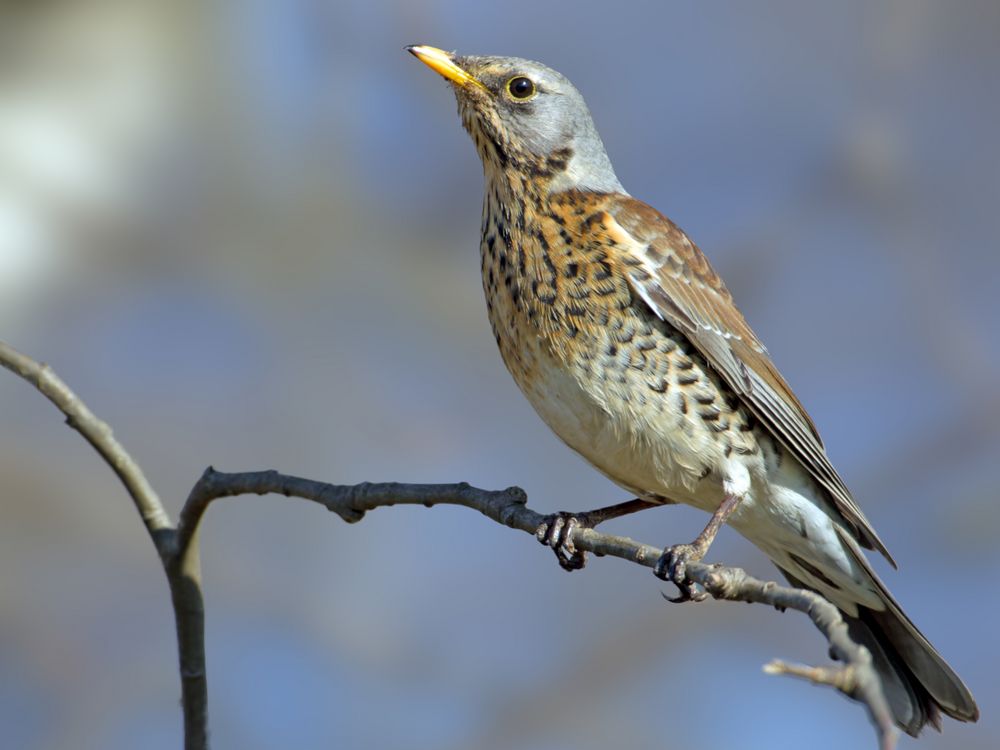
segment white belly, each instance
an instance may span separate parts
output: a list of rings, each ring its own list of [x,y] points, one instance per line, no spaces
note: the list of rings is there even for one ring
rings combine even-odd
[[[670,394],[652,393],[628,371],[603,379],[579,376],[572,367],[554,361],[550,355],[537,350],[532,379],[519,383],[528,400],[548,426],[568,445],[614,482],[636,495],[649,498],[662,497],[714,511],[723,498],[722,476],[719,472],[727,463],[719,443],[699,425],[697,416],[685,415],[670,407]]]
[[[876,607],[881,606],[865,575],[849,557],[834,527],[834,512],[807,473],[790,455],[778,461],[769,438],[757,435],[761,450],[749,455],[725,451],[724,443],[692,409],[680,410],[671,398],[677,387],[675,382],[665,393],[651,393],[642,380],[642,373],[614,367],[598,377],[558,358],[537,339],[534,346],[522,347],[520,369],[510,368],[526,397],[544,421],[567,444],[612,481],[638,497],[654,501],[666,499],[714,512],[728,494],[739,494],[743,499],[728,524],[767,554],[775,562],[835,601],[844,611],[854,611],[854,601]],[[797,556],[822,569],[840,588],[831,589],[795,561]]]

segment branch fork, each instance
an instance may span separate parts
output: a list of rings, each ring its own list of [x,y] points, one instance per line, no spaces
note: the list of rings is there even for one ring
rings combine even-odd
[[[210,504],[216,499],[247,494],[276,494],[318,502],[347,523],[360,522],[368,511],[396,505],[457,505],[467,507],[498,523],[533,535],[547,517],[527,507],[527,495],[519,486],[497,491],[480,489],[463,482],[455,484],[362,483],[355,485],[336,485],[270,471],[227,473],[208,467],[195,484],[183,506],[176,526],[142,471],[106,423],[102,422],[48,366],[42,365],[0,341],[0,364],[33,385],[65,415],[67,424],[86,439],[119,477],[140,515],[160,557],[170,587],[177,628],[186,750],[208,749],[208,710],[204,631],[204,612],[198,542],[199,525]],[[817,593],[758,580],[739,568],[693,562],[686,566],[686,577],[701,586],[713,599],[767,604],[781,611],[792,609],[805,613],[830,644],[830,653],[842,664],[828,667],[813,667],[774,660],[763,667],[768,674],[786,674],[831,687],[864,705],[875,728],[880,750],[893,750],[898,734],[868,650],[852,641],[837,608]],[[580,528],[572,536],[576,549],[600,556],[616,557],[653,569],[664,550],[623,537]]]

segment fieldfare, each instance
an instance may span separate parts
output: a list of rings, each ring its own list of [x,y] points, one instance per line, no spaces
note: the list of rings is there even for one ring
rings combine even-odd
[[[713,514],[708,525],[693,543],[667,548],[656,572],[681,587],[683,600],[701,594],[684,576],[685,562],[702,558],[722,523],[727,523],[764,552],[793,585],[817,591],[841,609],[854,638],[870,649],[898,726],[915,736],[927,722],[939,728],[941,711],[961,721],[976,721],[979,712],[970,691],[905,614],[873,570],[861,547],[890,555],[829,460],[814,423],[778,371],[705,256],[673,222],[627,193],[615,174],[583,98],[564,76],[538,62],[506,57],[457,56],[432,47],[416,46],[407,49],[446,79],[456,94],[461,121],[473,140],[486,172],[481,244],[482,275],[489,319],[505,365],[538,414],[569,447],[638,499],[587,514],[555,516],[538,531],[568,569],[583,565],[572,545],[573,528],[658,504],[683,502]]]

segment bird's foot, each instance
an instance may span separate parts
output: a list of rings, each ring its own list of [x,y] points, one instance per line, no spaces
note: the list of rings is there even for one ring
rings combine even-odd
[[[561,512],[547,516],[537,529],[535,535],[540,543],[551,548],[554,552],[561,567],[565,570],[570,572],[584,568],[586,563],[585,553],[576,549],[572,539],[576,530],[582,527],[589,527],[581,518],[584,514],[577,515]]]
[[[656,502],[637,499],[631,500],[585,512],[573,513],[560,512],[547,516],[536,532],[536,537],[540,543],[553,549],[561,567],[568,571],[579,570],[585,566],[585,554],[574,547],[573,534],[580,529],[595,529],[599,524],[659,505],[673,502],[665,498],[657,498]]]
[[[707,552],[721,527],[740,504],[743,495],[727,493],[723,501],[714,513],[705,527],[692,543],[676,545],[666,548],[654,567],[654,574],[660,579],[674,583],[680,591],[680,596],[675,598],[666,597],[670,602],[680,603],[690,601],[702,601],[709,596],[700,585],[688,578],[686,569],[689,564],[701,561]]]
[[[666,548],[658,560],[653,572],[659,579],[676,584],[681,594],[677,597],[664,597],[669,601],[675,603],[681,603],[690,601],[699,602],[707,599],[708,595],[700,585],[688,579],[686,570],[688,563],[700,561],[706,551],[696,543],[690,544],[679,544]]]

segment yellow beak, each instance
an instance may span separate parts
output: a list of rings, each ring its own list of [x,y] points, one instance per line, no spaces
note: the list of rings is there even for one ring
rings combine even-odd
[[[450,81],[459,85],[473,85],[485,89],[482,83],[473,76],[455,64],[451,54],[437,48],[421,45],[405,47],[409,52],[435,71]]]

